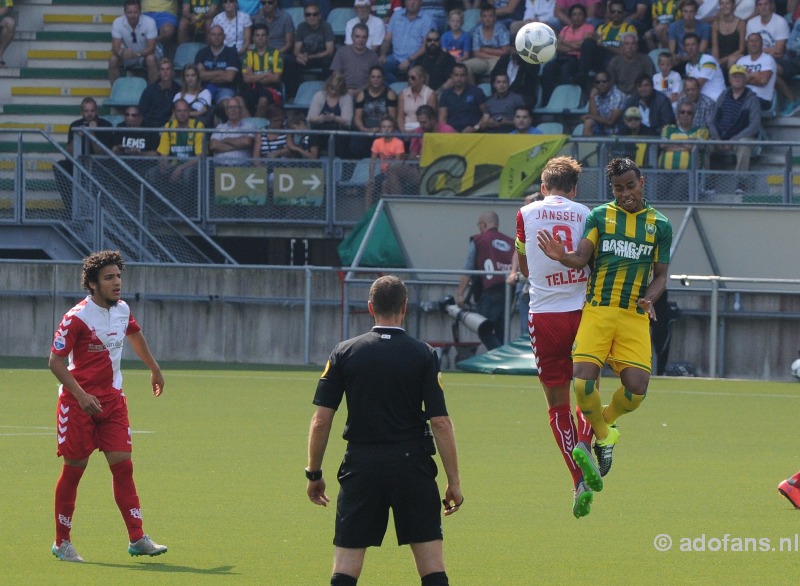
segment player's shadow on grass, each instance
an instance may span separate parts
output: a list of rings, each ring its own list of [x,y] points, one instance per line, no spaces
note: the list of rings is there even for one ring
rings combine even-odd
[[[120,564],[97,562],[86,562],[86,565],[94,565],[102,567],[124,569],[148,572],[181,573],[190,573],[204,575],[227,575],[232,576],[241,574],[231,571],[235,566],[220,566],[206,569],[196,567],[176,565],[165,563],[144,563],[140,562],[133,565]]]

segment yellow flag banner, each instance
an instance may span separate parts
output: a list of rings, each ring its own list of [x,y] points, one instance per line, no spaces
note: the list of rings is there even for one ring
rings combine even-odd
[[[420,194],[442,196],[496,196],[502,198],[518,198],[523,196],[530,185],[539,179],[542,169],[549,159],[558,153],[568,139],[567,135],[462,134],[426,133],[424,139],[420,162]]]

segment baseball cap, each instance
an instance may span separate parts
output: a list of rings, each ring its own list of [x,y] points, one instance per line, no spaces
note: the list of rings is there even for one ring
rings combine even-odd
[[[746,75],[747,71],[746,67],[740,64],[735,64],[730,67],[729,71],[729,75],[740,74]]]
[[[370,0],[355,0],[354,2],[354,6],[371,6],[371,4]]]
[[[637,107],[633,106],[626,109],[624,113],[624,118],[636,118],[641,119],[642,117],[641,110]]]

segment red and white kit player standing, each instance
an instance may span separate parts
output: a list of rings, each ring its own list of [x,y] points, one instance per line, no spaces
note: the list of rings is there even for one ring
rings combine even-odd
[[[541,189],[544,199],[524,206],[517,213],[516,248],[521,272],[530,280],[530,307],[528,319],[532,348],[536,358],[539,378],[547,400],[550,425],[555,439],[573,479],[574,489],[573,515],[578,518],[589,514],[594,494],[583,481],[583,473],[573,460],[572,451],[579,438],[587,437],[591,445],[591,427],[578,412],[580,430],[576,426],[570,406],[570,388],[573,371],[571,352],[585,300],[589,268],[571,269],[546,257],[537,246],[537,230],[545,229],[561,240],[568,250],[573,250],[582,237],[589,208],[575,201],[578,180],[581,173],[581,166],[574,158],[562,156],[551,159],[544,168],[541,177]]]
[[[83,262],[82,285],[91,293],[65,315],[55,333],[49,360],[49,368],[60,382],[57,418],[58,455],[64,458],[62,473],[56,486],[55,499],[56,540],[51,552],[62,561],[84,562],[69,540],[78,486],[92,452],[97,448],[104,453],[112,473],[114,498],[122,514],[129,536],[128,552],[133,556],[154,556],[167,552],[166,546],[156,544],[143,532],[141,510],[134,482],[131,458],[132,443],[125,396],[122,391],[120,364],[124,340],[127,337],[137,355],[150,370],[153,394],[157,397],[163,392],[164,378],[128,305],[120,299],[124,261],[118,251],[100,251],[86,257]],[[69,360],[69,366],[63,361],[67,356]]]

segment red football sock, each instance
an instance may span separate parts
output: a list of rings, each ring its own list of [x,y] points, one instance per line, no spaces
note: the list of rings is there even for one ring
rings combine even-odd
[[[72,517],[75,507],[78,486],[85,468],[77,467],[64,464],[62,468],[62,473],[57,483],[55,493],[55,514],[56,536],[56,547],[60,546],[63,540],[70,540],[70,533],[72,525]]]
[[[142,518],[139,500],[133,478],[133,465],[131,460],[127,459],[110,467],[113,479],[113,487],[114,497],[126,525],[130,542],[135,542],[142,538],[144,534],[142,527]]]
[[[797,486],[800,487],[800,471],[799,471],[789,479],[789,484],[793,486]]]
[[[575,423],[569,405],[560,405],[562,406],[552,407],[548,410],[550,426],[557,444],[562,454],[573,479],[573,484],[576,485],[582,479],[583,475],[581,471],[572,458],[572,451],[575,446],[577,433]]]
[[[594,434],[592,426],[585,418],[577,405],[575,410],[577,422],[578,440],[580,442],[584,442],[588,445],[591,446]]]

